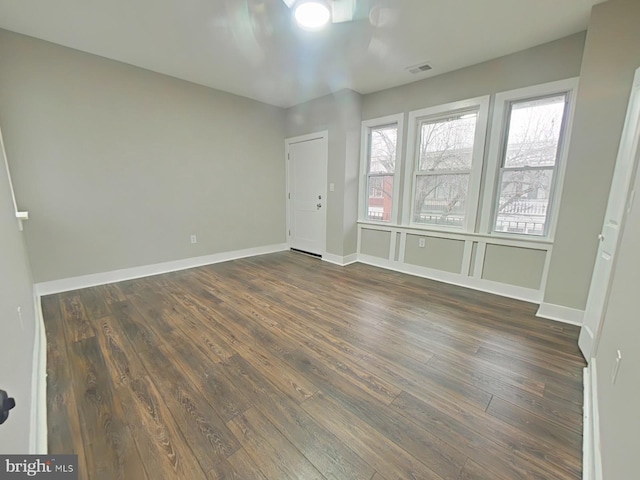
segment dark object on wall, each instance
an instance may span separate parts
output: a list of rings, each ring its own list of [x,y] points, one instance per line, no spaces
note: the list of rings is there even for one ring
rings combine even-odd
[[[15,399],[8,397],[8,394],[4,391],[0,389],[0,425],[4,423],[7,419],[9,415],[9,411],[15,407]]]

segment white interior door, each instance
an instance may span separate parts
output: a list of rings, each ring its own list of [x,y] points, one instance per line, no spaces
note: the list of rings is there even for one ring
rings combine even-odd
[[[325,252],[326,232],[327,176],[328,150],[328,137],[326,132],[286,140],[288,169],[288,214],[289,244],[291,248],[322,256]]]
[[[599,236],[600,241],[585,312],[585,316],[579,339],[579,346],[586,359],[590,360],[595,354],[609,295],[611,278],[613,272],[615,256],[622,227],[636,191],[631,191],[634,172],[637,164],[638,150],[640,138],[640,69],[637,69],[635,76],[615,167],[609,199],[602,230]]]

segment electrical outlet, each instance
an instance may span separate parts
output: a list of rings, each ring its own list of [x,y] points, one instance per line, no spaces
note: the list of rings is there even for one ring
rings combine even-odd
[[[420,248],[424,248],[426,245],[426,239],[423,237],[419,239],[419,246]]]
[[[329,185],[329,189],[331,192],[335,191],[335,185],[334,183],[330,183]]]
[[[197,238],[196,234],[192,234],[190,237],[191,244],[196,244],[197,242]]]

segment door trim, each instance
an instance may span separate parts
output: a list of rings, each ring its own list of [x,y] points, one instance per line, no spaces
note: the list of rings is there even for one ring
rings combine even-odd
[[[285,140],[285,173],[286,179],[285,186],[286,222],[285,232],[286,244],[290,249],[291,209],[289,195],[291,187],[289,156],[291,145],[308,141],[319,139],[323,139],[325,150],[327,153],[325,161],[326,171],[323,190],[325,193],[326,202],[323,214],[324,234],[322,239],[320,257],[326,256],[327,218],[327,214],[329,203],[328,188],[328,139],[329,137],[328,130],[324,130],[318,132],[287,138]]]

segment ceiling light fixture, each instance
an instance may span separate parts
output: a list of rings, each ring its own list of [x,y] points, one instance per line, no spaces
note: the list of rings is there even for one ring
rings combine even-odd
[[[306,30],[318,30],[324,27],[329,22],[331,15],[330,9],[325,1],[317,0],[307,0],[299,2],[296,6],[294,14],[297,24],[302,28]]]

